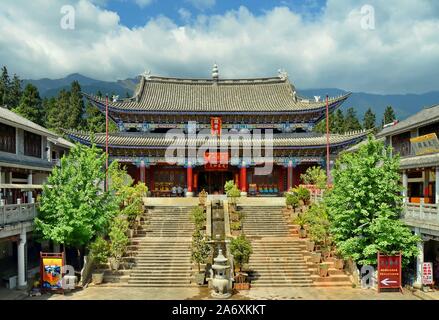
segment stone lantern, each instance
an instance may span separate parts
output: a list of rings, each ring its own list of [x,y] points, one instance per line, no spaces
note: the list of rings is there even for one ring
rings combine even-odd
[[[227,264],[228,260],[223,254],[221,249],[219,249],[218,256],[214,259],[214,263],[210,271],[211,277],[211,284],[213,289],[212,294],[211,292],[212,297],[224,299],[230,297],[231,295],[230,291],[232,279],[228,278],[227,274],[227,270],[231,267]]]

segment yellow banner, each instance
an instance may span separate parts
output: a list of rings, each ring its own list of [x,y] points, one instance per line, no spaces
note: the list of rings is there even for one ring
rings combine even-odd
[[[413,150],[416,155],[423,155],[428,154],[435,153],[439,152],[439,141],[437,137],[436,133],[432,133],[428,134],[413,138],[410,139],[411,145]]]

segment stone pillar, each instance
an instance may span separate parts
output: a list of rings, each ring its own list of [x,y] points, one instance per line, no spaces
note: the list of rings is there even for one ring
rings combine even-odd
[[[415,284],[418,288],[422,287],[422,275],[423,271],[422,268],[424,260],[424,241],[421,241],[418,245],[419,254],[418,254],[416,262],[416,273]],[[421,237],[421,233],[419,228],[415,228],[415,233]]]
[[[439,167],[436,167],[435,170],[435,203],[438,204],[439,204]]]
[[[140,182],[141,182],[145,183],[146,181],[145,177],[146,175],[145,169],[146,170],[144,161],[142,160],[140,163],[140,170],[139,168],[140,172],[139,176]]]
[[[193,184],[193,171],[192,164],[190,161],[187,166],[187,191],[186,195],[187,197],[191,197],[193,196],[193,192],[192,188]]]
[[[20,237],[17,244],[18,248],[17,247],[18,265],[18,288],[20,289],[24,289],[27,287],[26,274],[26,255],[25,251],[26,247],[26,230],[23,228],[20,234]]]
[[[288,162],[287,173],[287,192],[292,188],[293,180],[293,164],[291,160]]]
[[[32,191],[28,191],[27,196],[27,202],[29,203],[33,203],[33,195]],[[33,183],[33,175],[31,170],[29,174],[28,173],[27,184],[32,185]]]
[[[403,201],[404,203],[408,202],[408,174],[406,170],[404,170],[402,176],[403,189],[402,191]]]
[[[246,186],[246,175],[247,177],[246,169],[246,165],[245,161],[242,161],[241,167],[240,170],[240,176],[241,194],[242,196],[246,196],[247,195]]]

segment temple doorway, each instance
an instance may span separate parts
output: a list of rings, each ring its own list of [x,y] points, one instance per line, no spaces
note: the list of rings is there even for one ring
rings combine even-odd
[[[233,180],[233,173],[230,171],[202,171],[198,173],[198,192],[204,189],[209,194],[224,194],[224,184],[229,180]]]

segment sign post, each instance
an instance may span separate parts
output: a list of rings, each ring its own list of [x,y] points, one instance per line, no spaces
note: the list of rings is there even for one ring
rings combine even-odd
[[[431,262],[424,262],[422,266],[422,284],[425,285],[432,285],[433,283],[433,263]]]
[[[378,256],[377,260],[378,264],[378,292],[381,292],[381,289],[393,289],[398,288],[402,293],[402,257],[401,253],[397,255],[387,256],[389,255],[382,255],[378,252]]]
[[[58,253],[46,253],[40,252],[40,265],[41,291],[52,291],[64,292],[63,287],[63,273],[63,266],[65,265],[65,261],[64,252]]]

